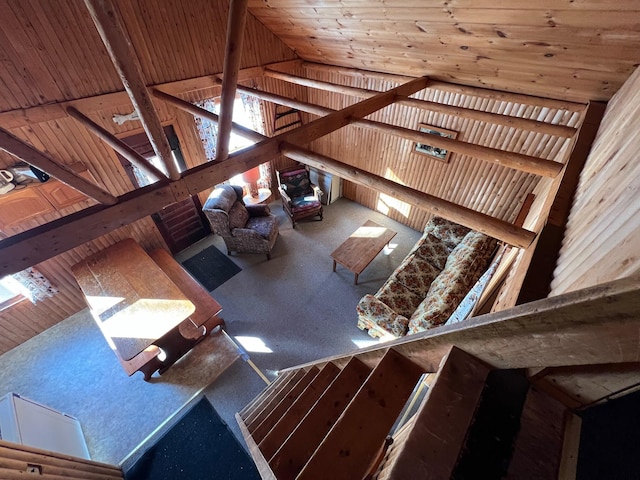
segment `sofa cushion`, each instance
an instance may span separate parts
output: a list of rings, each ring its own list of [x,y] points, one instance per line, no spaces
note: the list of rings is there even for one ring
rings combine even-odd
[[[249,214],[246,208],[243,204],[239,202],[235,202],[232,206],[228,213],[229,217],[229,227],[232,231],[235,228],[244,228],[247,223],[249,219]]]
[[[416,333],[445,323],[469,290],[464,284],[456,281],[451,281],[448,275],[440,275],[433,283],[426,298],[416,309],[409,320],[409,334]]]
[[[409,318],[420,304],[424,297],[413,292],[401,283],[397,281],[388,281],[375,295],[378,299],[384,303],[394,311],[403,316]]]
[[[424,300],[416,309],[410,318],[409,327],[409,333],[413,333],[444,324],[455,310],[485,270],[496,243],[495,239],[475,231],[470,231],[454,249],[449,256],[445,268],[433,282]]]
[[[417,247],[414,252],[416,256],[418,256],[426,260],[440,271],[445,267],[447,259],[453,248],[449,246],[432,234],[427,233]]]
[[[278,229],[277,227],[278,221],[276,217],[272,215],[268,215],[262,216],[251,217],[247,223],[245,227],[254,231],[262,237],[269,240],[273,240],[273,236],[278,235]]]
[[[397,270],[395,275],[396,281],[400,282],[408,289],[422,298],[426,296],[432,282],[437,277],[441,270],[437,268],[426,259],[418,255],[411,255],[408,262],[403,262],[403,268]]]
[[[431,234],[442,241],[451,249],[452,249],[462,241],[466,234],[472,231],[468,228],[440,217],[433,217],[426,227],[425,232]]]

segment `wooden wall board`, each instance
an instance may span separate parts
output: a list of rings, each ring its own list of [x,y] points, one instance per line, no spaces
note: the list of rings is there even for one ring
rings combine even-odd
[[[637,198],[640,185],[640,165],[637,161],[637,152],[640,145],[636,134],[637,124],[640,119],[640,70],[637,70],[608,106],[598,134],[581,175],[575,200],[571,212],[557,267],[554,272],[551,295],[556,295],[631,274],[640,267],[640,203]]]

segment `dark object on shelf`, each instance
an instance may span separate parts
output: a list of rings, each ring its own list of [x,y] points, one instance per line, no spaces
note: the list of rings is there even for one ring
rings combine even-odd
[[[46,173],[36,168],[37,167],[30,166],[30,169],[36,177],[40,182],[45,182],[49,180],[50,176]]]

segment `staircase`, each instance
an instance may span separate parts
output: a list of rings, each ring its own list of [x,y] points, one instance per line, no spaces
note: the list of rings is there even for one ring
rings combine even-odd
[[[548,299],[483,317],[405,339],[283,371],[274,382],[235,416],[262,477],[266,479],[485,479],[575,479],[581,420],[566,406],[531,383],[524,369],[549,365],[609,364],[636,361],[640,352],[637,340],[638,281],[634,278],[598,287],[569,296]],[[617,350],[600,346],[617,345]]]
[[[353,356],[341,369],[330,361],[321,367],[315,366],[285,372],[237,416],[246,440],[264,478],[291,479],[408,479],[416,478],[445,479],[479,478],[478,472],[487,473],[481,478],[556,478],[561,456],[566,407],[532,388],[523,373],[509,370],[491,370],[489,366],[458,348],[452,346],[415,413],[408,415],[406,409],[414,392],[419,392],[425,371],[392,348],[372,368]],[[398,418],[408,416],[409,420],[403,423]],[[528,454],[536,449],[534,459]]]

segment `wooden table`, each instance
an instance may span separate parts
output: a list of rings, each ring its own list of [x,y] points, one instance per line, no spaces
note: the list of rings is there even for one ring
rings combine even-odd
[[[343,243],[331,254],[333,261],[333,271],[336,272],[336,264],[338,263],[354,273],[354,284],[357,285],[359,275],[371,262],[397,233],[370,220],[359,228]]]
[[[72,267],[72,271],[85,297],[94,319],[125,370],[130,375],[139,370],[143,371],[146,381],[156,369],[163,372],[210,332],[212,322],[218,325],[224,322],[216,316],[221,310],[220,305],[207,295],[210,303],[198,312],[190,294],[189,298],[183,293],[186,283],[181,285],[182,277],[171,270],[171,262],[182,269],[166,252],[155,261],[132,239],[126,239],[85,259]],[[184,271],[178,273],[190,279],[189,275]]]

